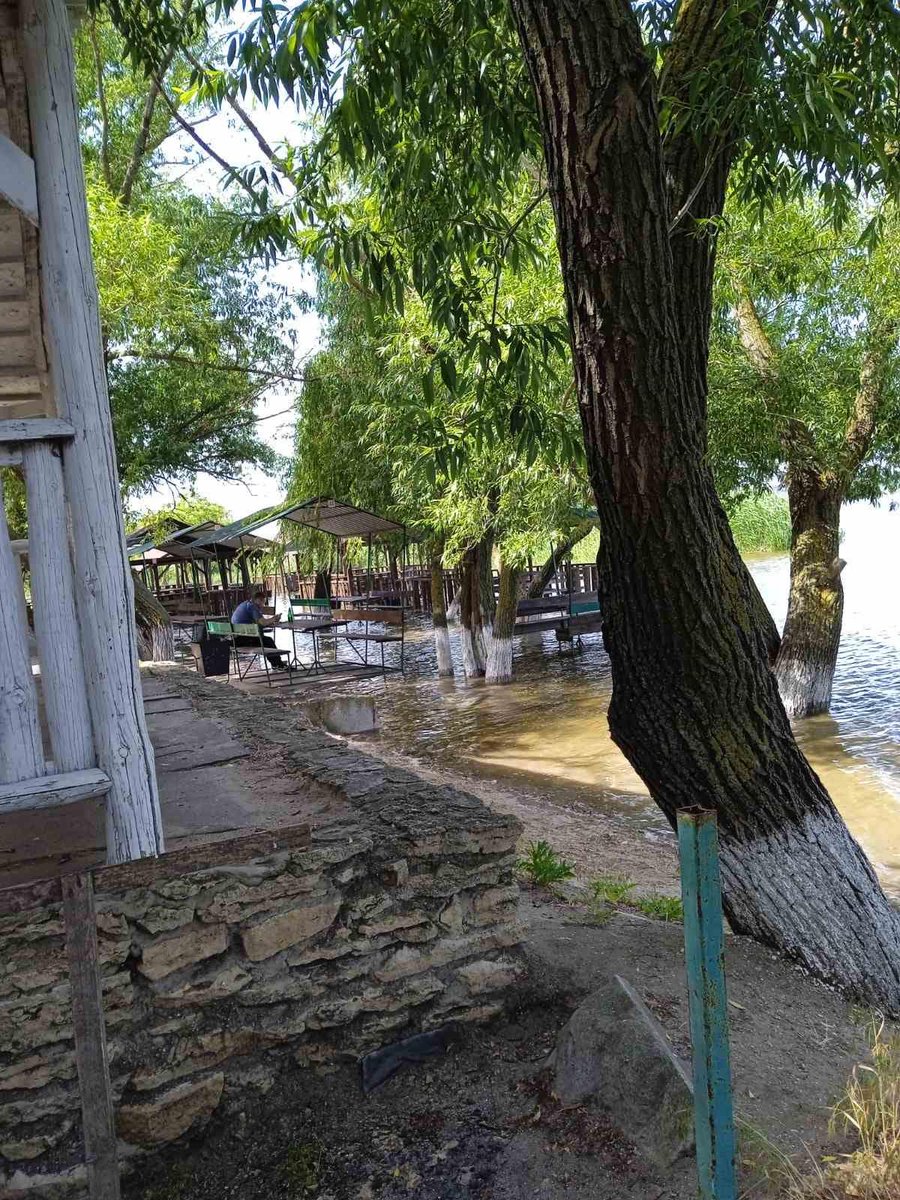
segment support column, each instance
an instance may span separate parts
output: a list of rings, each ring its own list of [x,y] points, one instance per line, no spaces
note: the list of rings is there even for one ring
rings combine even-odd
[[[41,286],[44,333],[60,412],[76,430],[65,451],[64,471],[74,547],[75,588],[91,717],[99,765],[112,781],[107,803],[107,854],[110,861],[123,861],[162,852],[163,837],[152,747],[147,733],[140,684],[132,583],[128,568],[99,319],[97,290],[92,263],[74,89],[72,39],[64,0],[21,0],[23,52],[39,207]]]

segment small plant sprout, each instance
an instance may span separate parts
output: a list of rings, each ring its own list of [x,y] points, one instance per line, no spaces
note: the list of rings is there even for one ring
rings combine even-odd
[[[574,865],[560,858],[546,840],[529,843],[526,854],[517,864],[519,871],[535,885],[545,887],[555,882],[571,878],[574,874]]]
[[[638,910],[648,917],[666,922],[677,921],[683,921],[683,907],[682,902],[679,898],[656,894],[650,894],[635,899],[633,903]]]
[[[591,882],[591,890],[595,899],[605,901],[614,905],[624,902],[636,886],[635,882],[621,875],[611,875],[609,876],[601,876]]]

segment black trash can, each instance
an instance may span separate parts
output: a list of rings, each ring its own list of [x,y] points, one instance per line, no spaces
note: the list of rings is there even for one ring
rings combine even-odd
[[[215,676],[225,676],[229,675],[230,651],[230,644],[226,639],[213,636],[207,636],[203,640],[192,642],[190,646],[191,653],[195,660],[198,673],[206,677]]]

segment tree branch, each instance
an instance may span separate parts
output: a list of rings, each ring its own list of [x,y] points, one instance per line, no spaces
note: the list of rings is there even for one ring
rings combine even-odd
[[[259,128],[237,99],[230,89],[226,88],[224,94],[225,99],[253,137],[265,157],[280,170],[284,171],[283,162],[276,153]],[[185,56],[190,64],[199,72],[205,73],[207,69],[202,64],[190,51],[184,50]]]
[[[890,361],[896,346],[900,322],[890,321],[874,331],[861,362],[858,385],[851,414],[846,427],[844,439],[843,468],[845,480],[849,481],[859,468],[869,451],[875,431],[880,408],[884,398],[885,387]]]
[[[148,146],[149,136],[158,97],[162,89],[162,82],[174,56],[174,48],[168,54],[161,65],[160,74],[152,79],[146,98],[141,121],[128,166],[123,180],[119,198],[126,208],[130,203],[134,186]]]
[[[223,158],[199,135],[194,127],[182,116],[173,100],[168,95],[157,78],[160,89],[160,95],[176,122],[194,141],[207,156],[217,163],[230,178],[246,191],[249,196],[256,202],[257,196],[253,189],[233,166]]]
[[[274,382],[291,382],[304,383],[308,377],[304,374],[273,371],[253,366],[236,363],[203,361],[188,355],[172,353],[145,351],[131,348],[125,348],[120,350],[108,352],[106,356],[107,362],[127,358],[133,358],[146,361],[188,366],[201,370],[211,370],[257,376]]]
[[[92,14],[90,20],[90,39],[92,47],[96,73],[98,100],[101,116],[101,166],[104,180],[109,190],[113,190],[111,171],[109,147],[109,114],[103,75],[103,67],[102,56],[97,35],[96,16]]]

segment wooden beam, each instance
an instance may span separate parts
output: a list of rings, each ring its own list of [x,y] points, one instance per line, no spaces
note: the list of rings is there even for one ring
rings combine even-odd
[[[22,456],[20,451],[16,449],[6,449],[0,444],[0,467],[17,467],[21,465],[22,461]]]
[[[76,605],[81,618],[82,647],[97,761],[112,781],[107,802],[107,855],[114,862],[161,853],[164,842],[152,748],[143,711],[131,571],[128,565],[99,316],[99,301],[92,261],[75,91],[72,36],[64,0],[21,0],[19,7],[24,68],[41,218],[40,263],[44,335],[59,414],[70,422],[76,431],[64,451],[63,466],[74,556]]]
[[[0,784],[30,780],[42,774],[44,769],[44,756],[38,714],[38,706],[28,650],[26,614],[21,568],[11,548],[4,502],[2,482],[0,482],[0,595],[3,599],[0,609]]]
[[[0,133],[0,194],[36,227],[39,223],[34,164],[32,159],[4,134]]]
[[[73,564],[70,552],[62,464],[58,450],[45,441],[27,443],[23,446],[30,551],[29,558],[35,633],[41,670],[43,698],[52,755],[58,771],[80,771],[96,764],[82,655],[79,621],[74,598]]]
[[[10,783],[0,785],[0,815],[15,811],[57,807],[83,800],[101,798],[109,792],[110,781],[107,775],[97,768],[83,770],[36,777],[29,780]]]
[[[76,1059],[81,1100],[83,1141],[90,1200],[120,1200],[120,1185],[112,1094],[110,1083],[93,888],[90,873],[63,876],[61,882]]]
[[[0,444],[16,443],[25,441],[48,440],[69,440],[75,435],[75,429],[69,421],[52,418],[18,419],[0,420]]]

